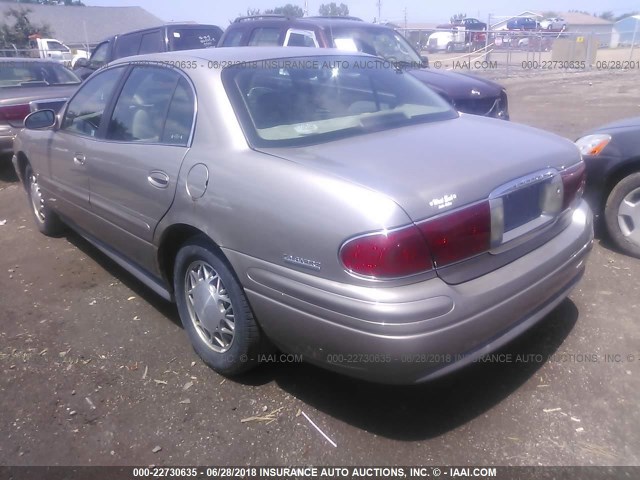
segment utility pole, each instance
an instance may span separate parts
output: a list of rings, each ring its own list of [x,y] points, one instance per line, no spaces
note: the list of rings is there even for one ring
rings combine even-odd
[[[308,15],[308,0],[305,0],[304,5],[304,16],[307,17]]]
[[[404,10],[404,24],[405,34],[406,36],[407,24],[408,24],[407,17],[407,7],[405,7]]]
[[[382,3],[381,0],[377,0],[378,19],[378,23],[381,23],[381,7]]]

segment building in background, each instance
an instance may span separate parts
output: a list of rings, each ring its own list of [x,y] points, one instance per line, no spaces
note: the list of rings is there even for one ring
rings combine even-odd
[[[88,49],[107,37],[117,34],[134,30],[161,25],[167,23],[140,7],[105,7],[91,6],[79,7],[31,4],[20,4],[4,2],[0,2],[0,25],[6,21],[5,13],[12,8],[27,8],[31,10],[29,17],[30,21],[35,24],[49,24],[53,37],[71,47],[80,47]]]
[[[611,45],[613,47],[627,47],[632,45],[636,46],[640,46],[640,15],[633,15],[635,16],[630,16],[619,21],[614,24]]]

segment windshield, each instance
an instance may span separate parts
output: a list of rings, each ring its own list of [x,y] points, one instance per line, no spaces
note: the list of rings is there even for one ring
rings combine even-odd
[[[331,27],[334,46],[343,50],[356,51],[378,56],[399,64],[410,64],[420,68],[422,62],[420,56],[409,44],[404,37],[394,30],[389,28],[368,28],[346,27]]]
[[[367,57],[310,57],[259,61],[255,66],[245,65],[224,69],[223,81],[249,141],[256,146],[293,146],[315,144],[355,135],[444,119],[454,118],[458,115],[442,98],[409,74],[395,68],[388,62]]]
[[[31,86],[79,84],[81,81],[74,73],[62,65],[52,62],[34,62],[18,61],[14,62],[0,61],[1,66],[0,71],[0,87]]]

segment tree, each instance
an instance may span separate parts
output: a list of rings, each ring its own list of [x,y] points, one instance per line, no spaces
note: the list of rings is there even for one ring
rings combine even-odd
[[[453,15],[450,19],[450,23],[453,24],[457,24],[459,23],[467,17],[466,13],[460,13]]]
[[[341,2],[339,6],[334,2],[327,4],[322,4],[319,8],[319,14],[322,16],[349,16],[349,7],[345,4]]]
[[[602,12],[599,16],[599,18],[610,21],[612,21],[614,17],[614,13],[611,11],[604,11],[606,12]]]
[[[277,7],[273,9],[265,10],[264,14],[272,14],[283,15],[289,17],[304,17],[304,12],[302,8],[296,5],[287,4],[281,7]]]
[[[544,18],[555,18],[559,17],[559,14],[557,12],[553,11],[545,11],[541,13]]]
[[[247,8],[246,13],[246,16],[257,16],[261,14],[261,10],[260,9],[252,8]],[[245,16],[245,14],[238,14],[238,17],[242,17]]]
[[[31,9],[27,8],[16,9],[11,7],[5,14],[6,21],[0,28],[0,41],[6,45],[15,45],[17,49],[28,48],[30,35],[38,34],[42,37],[53,37],[51,29],[49,25],[45,24],[40,25],[32,24],[27,15],[31,13]]]

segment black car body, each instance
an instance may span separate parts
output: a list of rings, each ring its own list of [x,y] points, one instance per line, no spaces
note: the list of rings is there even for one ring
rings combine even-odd
[[[604,226],[611,240],[625,253],[640,257],[640,117],[635,117],[608,124],[588,132],[576,142],[582,153],[587,169],[587,178],[585,197],[599,219],[600,227]]]
[[[507,92],[501,85],[472,75],[429,68],[426,59],[422,58],[404,37],[388,26],[368,23],[354,17],[313,17],[295,18],[277,15],[239,17],[226,29],[217,47],[250,46],[303,46],[358,51],[381,57],[408,71],[447,100],[460,112],[504,119],[509,119]]]
[[[108,63],[119,58],[142,54],[215,47],[222,36],[222,29],[216,25],[194,24],[171,24],[115,35],[105,40],[96,46],[88,60],[76,62],[74,72],[84,80],[96,70]]]
[[[507,25],[507,29],[512,30],[536,30],[540,27],[538,23],[535,19],[528,17],[519,17],[508,21]]]

